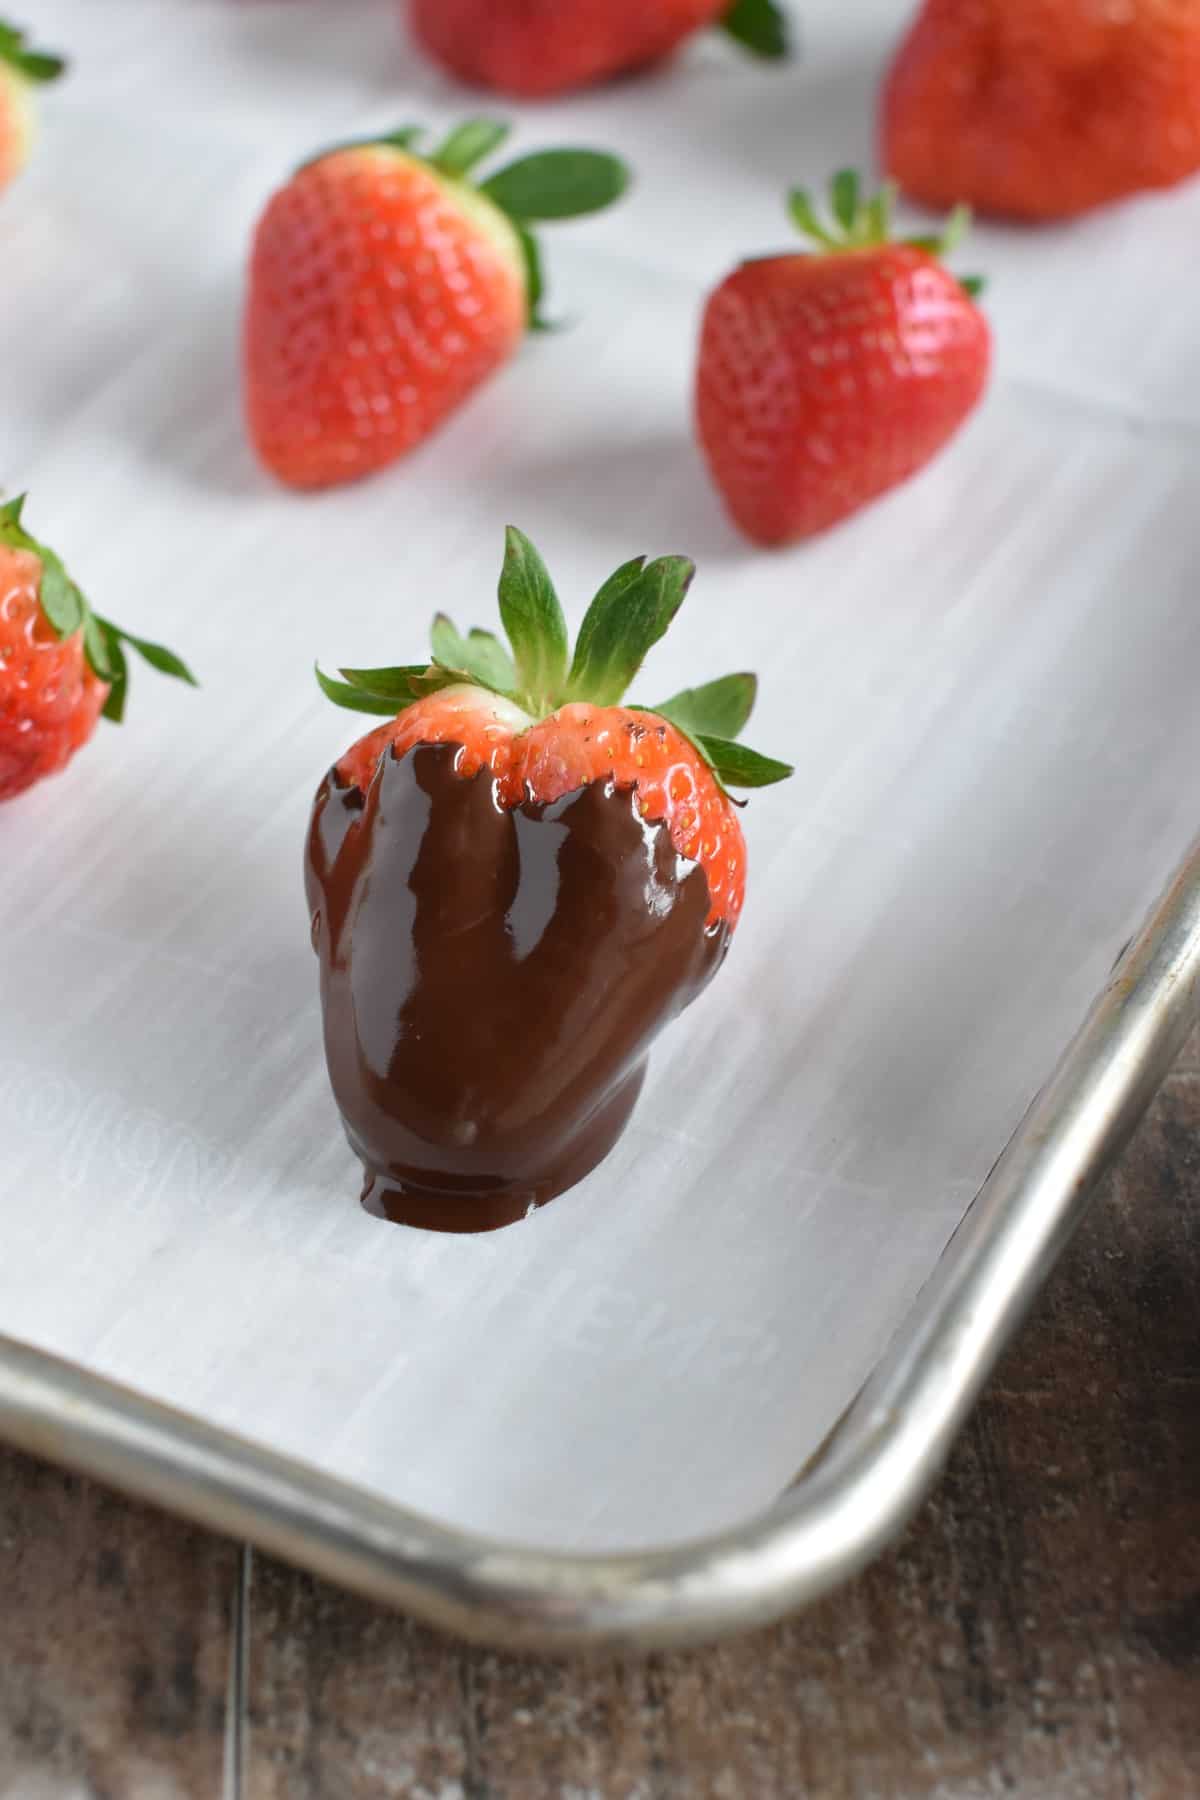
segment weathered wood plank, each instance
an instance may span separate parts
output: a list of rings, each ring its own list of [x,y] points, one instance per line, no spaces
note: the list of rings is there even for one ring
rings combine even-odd
[[[96,1486],[0,1449],[0,1800],[219,1800],[222,1789],[232,1610],[239,1554],[236,1546],[195,1531]]]

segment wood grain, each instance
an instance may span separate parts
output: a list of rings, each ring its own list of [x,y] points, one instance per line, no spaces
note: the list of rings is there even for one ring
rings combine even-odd
[[[621,1664],[521,1660],[467,1649],[258,1556],[249,1580],[247,1677],[238,1787],[243,1800],[641,1800],[904,1796],[972,1800],[1008,1793],[1058,1800],[1180,1800],[1200,1786],[1200,1048],[1194,1040],[973,1417],[936,1492],[899,1547],[850,1587],[800,1619],[716,1649]],[[27,1800],[217,1795],[236,1551],[28,1461],[0,1459],[0,1798]]]
[[[232,1615],[239,1560],[237,1546],[195,1531],[75,1477],[0,1449],[0,1800],[208,1800],[221,1796]]]

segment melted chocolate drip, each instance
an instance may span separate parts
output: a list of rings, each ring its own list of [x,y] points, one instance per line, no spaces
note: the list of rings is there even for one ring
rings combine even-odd
[[[349,1140],[365,1167],[364,1205],[390,1220],[450,1231],[483,1231],[511,1222],[581,1179],[614,1145],[637,1099],[652,1038],[707,985],[727,949],[728,927],[705,928],[710,896],[702,869],[678,857],[665,826],[640,819],[631,792],[598,781],[549,805],[498,806],[489,773],[465,779],[454,773],[456,746],[440,745],[382,757],[367,795],[327,775],[314,802],[305,871],[314,947],[319,955],[327,1063]]]

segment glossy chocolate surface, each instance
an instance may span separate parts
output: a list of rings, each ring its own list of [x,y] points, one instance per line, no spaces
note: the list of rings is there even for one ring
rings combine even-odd
[[[442,744],[382,758],[367,795],[327,775],[314,802],[305,871],[314,947],[319,955],[327,1063],[349,1140],[365,1166],[364,1204],[384,1217],[437,1229],[474,1232],[510,1223],[582,1178],[613,1146],[635,1103],[654,1035],[704,988],[727,950],[728,927],[706,928],[708,889],[703,870],[677,856],[665,826],[640,819],[631,793],[596,782],[548,806],[498,807],[490,775],[455,775],[456,747]]]

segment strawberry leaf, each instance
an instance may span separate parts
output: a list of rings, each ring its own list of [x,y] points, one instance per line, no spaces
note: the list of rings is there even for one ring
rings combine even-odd
[[[368,140],[359,141],[386,147],[401,149],[410,149],[425,135],[425,128],[421,126],[406,126],[397,128],[390,132]]]
[[[100,680],[110,682],[113,674],[108,637],[100,620],[89,611],[83,621],[85,653],[87,661]]]
[[[566,624],[554,586],[539,553],[527,537],[515,527],[507,527],[505,557],[499,582],[500,614],[514,652],[517,683],[535,712],[541,710],[541,702],[560,692],[566,673],[569,646]]]
[[[951,210],[942,229],[940,245],[940,254],[944,256],[957,248],[970,229],[973,215],[970,206],[960,203]]]
[[[480,185],[480,191],[515,220],[525,223],[576,217],[602,209],[618,199],[628,186],[630,175],[627,165],[611,154],[584,149],[537,151],[506,166]]]
[[[969,206],[960,203],[954,207],[948,216],[940,232],[933,234],[921,234],[905,237],[901,241],[911,247],[917,248],[935,256],[944,257],[958,246],[970,228],[973,214]]]
[[[325,675],[319,666],[315,665],[314,670],[318,684],[327,698],[345,709],[372,715],[392,717],[413,701],[411,691],[403,700],[366,691],[360,687],[347,682],[339,682]]]
[[[340,668],[339,673],[346,683],[377,698],[392,698],[405,704],[416,696],[412,681],[428,672],[428,663],[411,665],[365,669]]]
[[[434,618],[431,628],[431,646],[434,660],[446,668],[460,666],[460,658],[465,642],[448,616],[439,612]]]
[[[541,264],[540,248],[534,235],[518,221],[514,220],[513,224],[522,250],[525,266],[528,325],[532,331],[543,332],[555,329],[552,323],[545,318],[541,311],[541,303],[544,293],[544,279]]]
[[[830,191],[831,207],[834,217],[848,237],[854,233],[859,213],[860,182],[856,171],[849,169],[838,171],[832,178]]]
[[[683,556],[666,556],[642,567],[626,563],[599,590],[582,622],[568,684],[569,696],[598,705],[616,704],[628,688],[650,648],[664,635],[683,600],[696,570],[693,563]]]
[[[59,78],[65,71],[67,64],[63,58],[50,54],[26,51],[8,60],[28,79],[40,84],[49,83]]]
[[[749,673],[737,673],[694,688],[686,689],[650,709],[694,737],[705,735],[731,740],[737,738],[751,714],[757,693],[757,677]]]
[[[615,606],[624,592],[642,575],[646,565],[646,555],[638,555],[620,566],[601,586],[590,605],[579,634],[572,671],[572,680],[585,652],[585,643],[597,620],[611,607]]]
[[[123,721],[128,687],[128,668],[123,646],[116,631],[104,621],[96,620],[97,625],[104,638],[104,657],[106,672],[100,677],[109,683],[109,691],[101,715],[113,723],[119,724]]]
[[[96,622],[108,635],[133,649],[152,667],[161,673],[182,680],[191,686],[199,686],[198,682],[182,659],[169,649],[157,643],[137,637],[114,626],[107,620],[97,617]]]
[[[516,672],[511,655],[495,634],[474,626],[468,634],[467,645],[470,652],[470,659],[466,666],[477,671],[484,684],[501,692],[512,692],[516,686]]]
[[[0,62],[5,62],[29,80],[38,83],[49,83],[61,76],[67,65],[61,57],[32,50],[28,47],[25,32],[14,26],[0,22]]]
[[[789,55],[788,29],[784,15],[774,0],[735,0],[720,23],[721,28],[745,49],[765,60],[778,60]]]
[[[891,218],[897,190],[894,182],[885,181],[876,194],[870,197],[866,202],[863,215],[863,234],[866,241],[872,243],[884,243],[891,237]]]
[[[438,613],[433,621],[432,644],[434,659],[442,668],[465,673],[480,684],[496,692],[510,695],[517,687],[517,677],[512,658],[494,634],[475,628],[464,639],[445,614]]]
[[[746,746],[718,736],[698,734],[695,740],[724,787],[754,788],[772,784],[788,777],[795,772],[792,766],[757,753]]]
[[[788,210],[793,222],[805,235],[825,247],[832,249],[842,248],[837,239],[821,222],[808,190],[792,189],[788,196]]]
[[[72,635],[84,621],[85,604],[78,588],[71,582],[58,558],[44,551],[39,551],[43,563],[39,594],[42,611],[59,637],[64,639]]]
[[[504,122],[486,118],[479,118],[466,121],[455,128],[429,158],[432,164],[444,173],[453,177],[461,177],[503,143],[510,134],[511,126]]]
[[[414,697],[420,698],[448,687],[465,684],[477,685],[468,671],[454,668],[446,668],[439,665],[432,665],[410,679]]]

